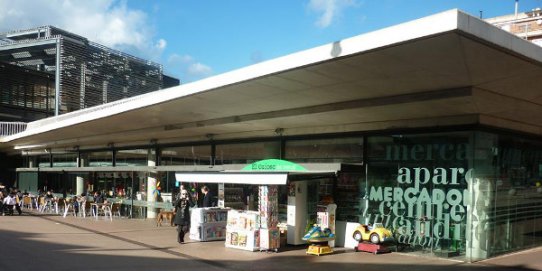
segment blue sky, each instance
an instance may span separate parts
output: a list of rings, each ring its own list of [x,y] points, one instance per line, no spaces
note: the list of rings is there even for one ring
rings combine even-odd
[[[487,18],[514,13],[514,0],[270,0],[91,0],[0,0],[0,32],[44,25],[54,25],[84,36],[99,43],[163,64],[165,73],[180,78],[183,83],[193,81],[292,53],[451,9],[457,8],[475,16]],[[519,0],[519,11],[524,12],[542,6],[542,0]]]

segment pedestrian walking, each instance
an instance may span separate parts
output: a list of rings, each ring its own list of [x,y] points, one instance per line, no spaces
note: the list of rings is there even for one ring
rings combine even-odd
[[[177,242],[181,244],[185,242],[184,239],[186,233],[188,232],[190,224],[190,213],[189,208],[194,206],[194,204],[186,189],[181,190],[178,198],[174,204],[174,211],[175,213],[174,224],[177,225],[177,231],[178,235],[177,238]]]

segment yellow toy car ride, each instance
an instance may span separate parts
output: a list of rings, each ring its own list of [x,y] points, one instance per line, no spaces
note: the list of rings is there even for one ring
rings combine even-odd
[[[354,230],[353,237],[357,242],[365,241],[369,241],[375,244],[382,243],[394,240],[393,236],[390,230],[386,229],[381,223],[376,223],[371,226],[369,225],[361,224]]]

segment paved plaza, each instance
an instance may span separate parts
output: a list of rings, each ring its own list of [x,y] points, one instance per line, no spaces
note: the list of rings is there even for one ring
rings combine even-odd
[[[528,250],[476,263],[469,263],[419,256],[396,252],[376,255],[341,248],[337,248],[335,254],[320,256],[306,255],[304,246],[288,247],[281,249],[278,253],[254,252],[225,248],[223,241],[211,242],[188,242],[179,246],[175,238],[175,228],[169,226],[157,227],[152,219],[148,220],[116,218],[112,221],[101,219],[44,215],[26,211],[22,216],[0,216],[0,251],[1,255],[0,270],[69,270],[73,271],[92,270],[235,270],[362,270],[366,271],[375,270],[438,270],[442,271],[455,270],[542,270],[542,248]]]

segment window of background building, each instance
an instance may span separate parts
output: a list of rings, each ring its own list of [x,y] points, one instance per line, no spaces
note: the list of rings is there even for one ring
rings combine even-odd
[[[299,162],[344,162],[361,163],[363,160],[363,137],[356,137],[354,138],[342,138],[322,139],[300,140],[290,140],[286,141],[285,152],[285,159],[290,161]]]
[[[88,166],[92,167],[113,166],[113,152],[111,151],[102,151],[98,152],[92,152],[88,153],[88,158],[89,164]]]
[[[201,146],[196,146],[174,147],[166,147],[161,149],[160,161],[160,165],[210,165],[211,157],[211,145],[203,145]]]
[[[37,157],[38,163],[38,167],[42,168],[45,167],[49,167],[51,166],[50,161],[51,163],[51,158],[49,154],[44,154],[46,155],[41,155]]]
[[[260,160],[269,159],[280,159],[280,141],[269,141],[267,142],[240,143],[236,144],[224,144],[216,145],[216,164],[249,164]]]
[[[53,167],[77,167],[77,163],[78,153],[72,152],[68,152],[64,153],[54,153],[53,156]]]
[[[115,157],[116,161],[115,162],[115,166],[147,166],[148,164],[148,149],[134,149],[130,150],[118,150],[116,153]]]

